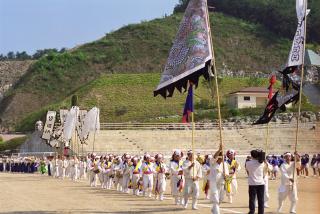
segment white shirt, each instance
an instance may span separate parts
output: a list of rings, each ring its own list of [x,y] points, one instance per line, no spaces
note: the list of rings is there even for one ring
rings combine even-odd
[[[186,179],[192,179],[198,177],[198,178],[202,178],[202,168],[199,162],[195,160],[194,162],[194,166],[189,169],[190,165],[191,167],[192,162],[188,160],[186,160],[183,162],[183,166],[182,166],[184,173]]]
[[[286,162],[285,162],[281,165],[280,169],[281,173],[281,185],[285,186],[286,185],[292,185],[291,181],[288,179],[292,179],[293,178],[294,168],[294,162],[290,162],[289,164]]]
[[[170,164],[169,169],[172,176],[178,176],[179,171],[182,170],[182,166],[183,162],[182,161],[178,161],[180,162],[178,163],[174,161],[170,161]]]
[[[209,187],[212,188],[212,191],[216,191],[218,189],[217,186],[219,186],[223,185],[225,181],[224,182],[223,169],[223,163],[218,164],[216,161],[216,159],[212,159],[210,163],[210,170],[209,179],[211,183],[212,186]],[[225,174],[228,175],[229,175],[228,167],[226,163],[224,161],[225,167]]]
[[[246,169],[248,172],[249,173],[248,178],[248,182],[249,186],[262,185],[266,184],[265,183],[264,178],[264,163],[259,163],[258,160],[251,160],[246,162]]]
[[[223,168],[223,164],[218,164],[216,161],[216,159],[212,159],[210,163],[210,170],[209,179],[213,182],[224,183]],[[226,162],[225,164],[224,162],[225,166],[225,172],[227,176],[229,173]]]

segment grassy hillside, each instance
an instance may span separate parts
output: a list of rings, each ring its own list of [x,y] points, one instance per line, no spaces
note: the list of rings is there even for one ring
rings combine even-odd
[[[81,109],[89,109],[96,105],[101,108],[101,121],[108,122],[180,122],[186,94],[176,93],[174,97],[166,100],[159,96],[154,98],[152,92],[161,75],[153,73],[145,73],[143,74],[110,74],[104,75],[86,85],[75,92],[79,99],[79,105]],[[222,102],[224,103],[227,94],[247,86],[267,86],[268,79],[242,78],[225,78],[220,80],[220,86]],[[210,91],[203,78],[195,92],[195,103],[196,115],[200,115],[196,120],[204,119],[206,116],[207,109],[211,109],[214,105],[210,96]],[[33,113],[27,116],[17,128],[19,131],[24,131],[34,127],[34,122],[40,118],[44,118],[47,110],[52,109],[57,110],[61,108],[70,108],[71,95],[60,102],[43,108],[39,111]]]
[[[94,106],[100,107],[101,122],[181,122],[181,116],[186,96],[186,92],[181,94],[177,91],[172,98],[163,99],[161,96],[153,97],[152,91],[159,80],[161,74],[151,73],[139,73],[134,74],[106,74],[82,87],[74,93],[78,96],[78,102],[81,109],[90,109]],[[267,87],[269,83],[267,79],[257,78],[235,78],[225,77],[219,80],[220,96],[222,103],[222,114],[224,118],[241,115],[261,115],[264,109],[245,109],[238,111],[231,110],[226,105],[226,99],[229,93],[248,87],[256,86]],[[215,110],[215,103],[212,101],[211,94],[207,81],[201,78],[199,86],[195,91],[195,121],[211,120],[217,118],[217,113]],[[34,124],[39,118],[45,121],[45,115],[48,110],[53,110],[57,111],[62,108],[69,109],[72,96],[68,96],[60,102],[46,106],[26,116],[16,128],[17,130],[22,131],[33,130]],[[315,109],[304,97],[302,110],[320,110],[319,108]],[[277,81],[276,87],[280,88],[280,83]]]
[[[4,124],[13,126],[17,124],[30,113],[35,112],[44,107],[58,103],[70,96],[78,90],[81,92],[86,87],[90,87],[90,82],[98,78],[103,74],[108,74],[111,79],[113,74],[124,73],[156,73],[151,82],[148,78],[144,81],[148,82],[148,87],[141,87],[132,76],[128,77],[132,82],[130,92],[143,90],[153,100],[161,98],[152,98],[152,92],[158,83],[160,74],[164,65],[181,19],[183,14],[176,14],[165,18],[133,25],[129,25],[107,35],[99,40],[86,44],[69,52],[50,54],[41,58],[31,67],[29,71],[20,81],[6,96],[0,107],[0,116]],[[211,21],[214,47],[217,59],[217,66],[219,70],[226,67],[234,71],[243,70],[247,72],[263,71],[268,72],[279,67],[285,60],[291,45],[289,40],[281,38],[269,32],[260,25],[250,23],[218,13],[211,14]],[[118,121],[133,120],[141,120],[138,114],[130,112],[127,116],[121,116]],[[117,101],[118,97],[109,97],[109,101],[112,105],[109,111],[115,111],[115,108],[121,108],[122,104]],[[177,111],[169,109],[164,101],[159,101],[163,105],[154,116],[165,114],[169,111]],[[139,101],[138,105],[139,109],[146,109],[146,105],[155,105],[157,104]],[[127,92],[126,97],[122,99],[135,103],[135,99],[131,100],[132,94]],[[105,76],[92,83],[104,85]],[[88,103],[93,104],[97,102],[94,98],[88,98]],[[90,97],[97,97],[93,91]],[[118,92],[118,88],[109,90]],[[124,84],[122,88],[130,88]]]

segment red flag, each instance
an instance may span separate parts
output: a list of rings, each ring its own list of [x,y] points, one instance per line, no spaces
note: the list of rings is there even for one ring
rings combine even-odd
[[[273,86],[276,82],[276,76],[274,75],[272,75],[269,81],[270,84],[268,88],[269,90],[268,99],[269,101],[272,97],[273,93]]]

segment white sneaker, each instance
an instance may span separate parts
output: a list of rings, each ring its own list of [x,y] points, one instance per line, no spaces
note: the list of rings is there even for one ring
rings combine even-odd
[[[198,210],[199,208],[195,206],[194,207],[193,205],[192,210]]]
[[[183,207],[185,209],[187,209],[188,204],[184,204]]]

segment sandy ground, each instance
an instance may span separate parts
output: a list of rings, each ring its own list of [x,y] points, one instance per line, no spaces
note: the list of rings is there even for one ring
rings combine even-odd
[[[193,213],[210,213],[210,202],[204,199],[204,194],[201,195],[199,206],[199,210],[195,211],[190,207],[186,210],[179,206],[173,205],[173,200],[169,197],[170,190],[167,191],[167,198],[162,202],[147,198],[133,196],[111,190],[103,190],[99,188],[89,188],[88,181],[74,182],[67,180],[59,180],[51,178],[47,176],[24,174],[14,174],[0,173],[0,213],[28,213],[26,214],[34,213],[47,214],[58,213],[113,213],[117,214],[134,213],[180,213],[184,214]],[[312,177],[313,178],[300,178],[298,187],[299,191],[299,200],[297,209],[297,213],[315,214],[320,212],[320,179]],[[227,214],[236,213],[248,213],[248,208],[247,182],[245,178],[239,178],[239,192],[234,199],[234,204],[223,203],[221,213]],[[279,184],[279,180],[275,181],[270,181],[270,196],[271,194],[270,208],[266,209],[264,213],[276,213],[277,201],[277,188]],[[285,202],[284,212],[289,212],[289,201]]]

